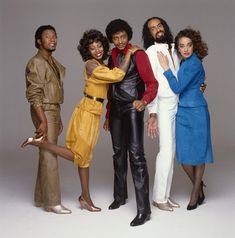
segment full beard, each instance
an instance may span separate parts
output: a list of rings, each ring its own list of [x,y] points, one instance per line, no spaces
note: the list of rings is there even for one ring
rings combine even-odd
[[[156,33],[155,37],[155,41],[158,43],[166,43],[167,41],[166,36],[164,31],[160,31]]]
[[[163,36],[159,38],[155,38],[155,42],[160,43],[166,43],[167,41],[165,36]]]

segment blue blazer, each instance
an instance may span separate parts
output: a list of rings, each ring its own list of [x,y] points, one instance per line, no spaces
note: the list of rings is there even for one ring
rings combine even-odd
[[[181,63],[178,73],[176,78],[170,69],[164,72],[164,76],[166,77],[171,88],[174,93],[179,94],[179,106],[188,107],[207,106],[207,103],[202,92],[200,90],[200,86],[205,80],[205,72],[201,61],[194,52],[189,59],[187,59]]]

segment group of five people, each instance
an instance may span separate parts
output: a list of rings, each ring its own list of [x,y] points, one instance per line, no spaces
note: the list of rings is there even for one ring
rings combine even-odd
[[[114,182],[114,200],[108,209],[116,209],[127,202],[127,178],[128,156],[135,189],[137,208],[137,215],[129,225],[134,226],[142,225],[150,219],[151,209],[149,198],[149,176],[144,151],[144,110],[147,105],[150,114],[147,124],[148,135],[154,139],[159,133],[159,152],[156,159],[156,168],[153,192],[153,205],[162,210],[171,211],[180,205],[171,199],[170,192],[173,174],[175,147],[178,162],[182,164],[183,168],[192,182],[193,186],[189,203],[187,209],[192,210],[202,203],[205,197],[203,190],[204,183],[202,179],[206,163],[213,163],[210,133],[210,126],[208,108],[201,88],[205,78],[205,73],[201,61],[207,54],[207,46],[202,40],[199,32],[192,29],[185,29],[176,36],[175,44],[169,27],[163,19],[156,17],[148,19],[144,24],[142,35],[145,51],[130,43],[132,36],[132,29],[128,23],[121,19],[115,19],[106,26],[106,36],[96,29],[92,29],[85,32],[80,40],[78,49],[85,64],[84,71],[84,96],[77,105],[71,117],[66,134],[66,146],[57,145],[58,136],[63,127],[60,112],[60,105],[63,101],[63,81],[65,69],[52,55],[56,48],[57,37],[55,28],[49,25],[40,26],[35,33],[35,45],[38,49],[38,53],[29,61],[26,67],[26,96],[31,106],[31,116],[36,129],[36,136],[25,140],[22,146],[31,145],[39,147],[39,165],[35,193],[35,206],[43,206],[45,210],[60,214],[67,214],[72,212],[61,204],[57,159],[56,154],[66,159],[77,165],[81,184],[81,194],[78,199],[82,208],[95,212],[102,210],[93,204],[89,189],[89,166],[99,133],[99,125],[104,101],[108,96],[106,119],[103,127],[111,133],[113,150]],[[109,55],[109,43],[113,43],[114,47]],[[108,66],[103,62],[109,57]]]

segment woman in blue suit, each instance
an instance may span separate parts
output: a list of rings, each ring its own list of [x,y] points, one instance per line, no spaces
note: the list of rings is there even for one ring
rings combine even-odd
[[[190,201],[187,207],[187,210],[191,210],[202,204],[205,198],[203,190],[204,184],[202,180],[206,163],[212,163],[213,161],[212,149],[210,131],[210,118],[207,103],[202,92],[199,90],[200,86],[205,80],[205,72],[202,64],[202,60],[208,53],[208,49],[206,43],[202,41],[200,32],[192,29],[184,29],[178,33],[175,39],[175,45],[178,52],[182,58],[181,64],[177,76],[174,75],[170,69],[167,57],[160,52],[158,54],[158,58],[161,65],[164,70],[164,74],[167,79],[170,86],[174,93],[179,94],[178,110],[176,116],[176,153],[177,161],[180,163],[193,184],[193,188],[191,194]]]

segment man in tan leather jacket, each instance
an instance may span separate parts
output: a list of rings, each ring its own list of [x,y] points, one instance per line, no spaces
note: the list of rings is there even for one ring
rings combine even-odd
[[[26,68],[26,97],[30,105],[31,117],[36,130],[36,137],[40,137],[43,136],[53,143],[57,143],[58,136],[62,131],[63,127],[60,114],[60,104],[63,103],[63,80],[65,73],[65,69],[51,54],[56,50],[57,40],[57,36],[55,28],[49,25],[43,25],[36,30],[35,37],[35,46],[38,50],[37,54],[28,61]],[[46,211],[53,212],[59,214],[68,214],[72,212],[61,204],[61,197],[59,176],[58,169],[58,164],[56,155],[43,149],[39,149],[39,161],[38,172],[35,190],[35,206],[39,207],[43,206]]]

